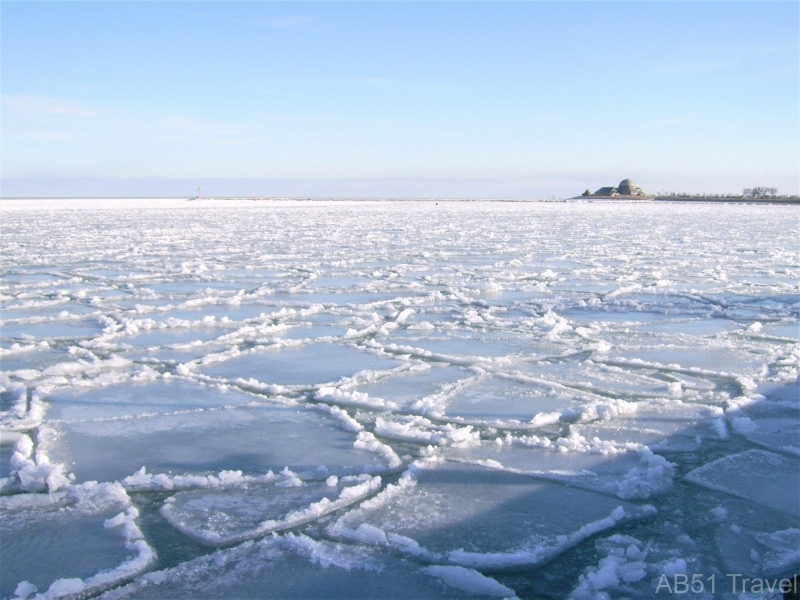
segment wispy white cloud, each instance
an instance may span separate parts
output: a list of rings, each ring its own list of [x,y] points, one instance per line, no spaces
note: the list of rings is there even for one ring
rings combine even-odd
[[[689,58],[670,61],[657,65],[653,68],[652,72],[656,77],[665,78],[678,78],[686,76],[703,75],[708,75],[719,72],[730,71],[738,67],[741,63],[740,59],[732,58],[724,58],[698,59]]]
[[[249,138],[245,139],[241,139],[223,140],[210,145],[213,147],[218,147],[235,146],[244,145],[260,141],[260,138]]]
[[[693,123],[697,120],[696,117],[686,116],[675,116],[673,117],[664,117],[658,118],[653,121],[653,124],[658,125],[681,125]]]
[[[798,80],[798,63],[794,64],[774,65],[742,77],[742,81],[746,83],[764,83],[773,81],[791,79]]]
[[[765,61],[770,61],[771,66],[768,71],[777,71],[780,77],[790,70],[797,76],[797,50],[796,43],[789,44],[784,41],[769,43],[737,40],[731,43],[706,43],[700,42],[682,47],[670,58],[654,65],[651,72],[655,77],[668,78],[699,75],[711,75],[737,72],[742,77],[758,77],[763,74]]]
[[[233,17],[226,15],[202,11],[191,11],[159,7],[148,5],[143,5],[136,7],[140,10],[148,12],[174,15],[197,18],[202,18],[239,25],[258,28],[287,28],[303,26],[314,21],[311,17],[304,15],[262,16],[248,19]]]
[[[311,98],[315,96],[313,92],[341,88],[350,89],[359,88],[367,90],[403,93],[457,92],[461,87],[447,83],[397,78],[382,76],[362,76],[358,77],[312,78],[278,79],[260,82],[254,85],[261,93]]]
[[[36,95],[12,94],[4,94],[3,99],[3,109],[7,116],[20,117],[41,117],[45,116],[68,117],[91,117],[101,115],[105,110],[88,106],[61,98]]]
[[[200,119],[184,115],[169,115],[156,120],[155,124],[156,128],[164,132],[195,134],[236,135],[242,132],[243,128],[228,123],[217,121]]]

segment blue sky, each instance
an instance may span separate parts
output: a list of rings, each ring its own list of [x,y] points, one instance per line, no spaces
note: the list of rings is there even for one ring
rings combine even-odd
[[[526,197],[568,196],[630,177],[647,190],[730,191],[760,185],[798,193],[799,128],[797,2],[17,2],[2,1],[2,195],[188,195],[201,183],[208,194]]]

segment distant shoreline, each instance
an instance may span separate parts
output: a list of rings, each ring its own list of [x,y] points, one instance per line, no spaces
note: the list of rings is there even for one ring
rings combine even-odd
[[[196,198],[160,196],[70,196],[68,197],[0,197],[0,201],[73,200],[162,200],[195,202],[202,203],[208,201],[269,202],[433,202],[461,202],[536,203],[598,202],[648,203],[653,202],[736,204],[800,205],[800,197],[782,198],[748,198],[681,196],[579,196],[561,199],[551,199],[467,198],[418,198],[396,197],[248,197],[226,196]]]
[[[696,197],[670,196],[658,197],[653,198],[654,201],[667,202],[698,202],[721,203],[752,204],[800,204],[800,197],[786,198],[740,198],[718,197]]]
[[[706,196],[596,196],[593,195],[589,196],[577,196],[569,199],[575,201],[595,201],[606,202],[610,201],[633,202],[665,202],[688,203],[717,203],[740,204],[789,204],[793,205],[800,204],[800,197],[778,198],[742,198],[718,196],[719,197]]]

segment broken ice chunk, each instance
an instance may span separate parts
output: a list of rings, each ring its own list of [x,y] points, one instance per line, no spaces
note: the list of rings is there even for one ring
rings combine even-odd
[[[89,420],[162,414],[184,411],[252,403],[254,397],[230,390],[221,390],[215,387],[193,384],[181,381],[160,380],[156,382],[144,384],[126,384],[85,390],[72,389],[55,393],[45,399],[51,404],[47,414],[48,419],[69,420]]]
[[[797,491],[800,487],[800,459],[761,450],[751,450],[728,456],[699,467],[686,475],[686,480],[699,485],[753,501],[789,514],[800,516],[800,496]]]
[[[290,600],[320,600],[392,598],[419,598],[444,599],[516,597],[514,592],[493,579],[470,569],[458,571],[420,568],[414,561],[382,552],[374,548],[314,540],[305,536],[289,534],[246,543],[183,563],[171,569],[146,574],[128,585],[111,591],[101,596],[102,600],[181,598],[256,598]]]
[[[34,586],[41,592],[49,591],[55,597],[67,591],[89,594],[120,583],[146,570],[155,559],[155,553],[145,541],[135,522],[138,512],[132,505],[124,489],[118,484],[96,484],[92,483],[51,494],[25,494],[0,498],[0,534],[3,546],[3,560],[0,596],[10,598],[20,583],[29,583],[20,590],[31,592]]]
[[[190,537],[206,545],[215,546],[229,545],[300,525],[360,501],[380,488],[381,478],[366,475],[359,478],[341,478],[349,484],[322,482],[308,482],[298,487],[286,487],[264,484],[246,484],[210,490],[196,490],[180,492],[166,500],[160,512],[172,525]]]
[[[590,441],[574,448],[574,439],[559,438],[556,442],[533,436],[514,438],[507,436],[502,444],[485,442],[471,448],[444,449],[442,453],[456,460],[473,463],[570,485],[627,499],[642,499],[671,488],[674,475],[674,465],[645,447],[632,451],[613,446],[594,446]],[[515,442],[530,442],[534,437],[539,443],[538,447],[530,447]]]
[[[438,459],[415,464],[398,485],[389,486],[379,495],[346,514],[328,528],[329,533],[338,537],[368,543],[386,543],[426,560],[445,561],[466,567],[500,569],[542,563],[599,531],[611,528],[621,521],[642,516],[652,509],[642,509],[627,502],[579,489],[474,465],[455,463]]]
[[[357,435],[342,430],[335,420],[318,411],[282,405],[260,405],[134,418],[57,424],[61,435],[49,453],[52,461],[68,463],[79,481],[118,481],[137,472],[144,466],[149,473],[204,474],[226,470],[239,470],[249,475],[263,474],[270,470],[279,471],[287,466],[299,476],[324,479],[331,475],[357,474],[367,471],[386,471],[389,467],[379,448],[355,446]],[[322,465],[332,472],[319,472]]]

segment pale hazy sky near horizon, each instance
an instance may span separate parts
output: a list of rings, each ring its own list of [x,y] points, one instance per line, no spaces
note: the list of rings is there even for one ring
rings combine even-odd
[[[630,177],[649,191],[735,192],[756,185],[778,187],[783,193],[797,193],[800,149],[798,2],[22,2],[2,0],[2,195],[191,195],[199,183],[211,195],[306,195],[536,197],[573,195]]]

